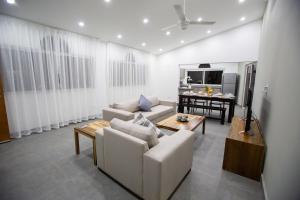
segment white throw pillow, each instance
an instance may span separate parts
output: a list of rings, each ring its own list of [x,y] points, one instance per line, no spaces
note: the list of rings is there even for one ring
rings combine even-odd
[[[153,108],[154,105],[155,106],[159,105],[159,99],[157,97],[151,96],[146,98],[151,102]]]

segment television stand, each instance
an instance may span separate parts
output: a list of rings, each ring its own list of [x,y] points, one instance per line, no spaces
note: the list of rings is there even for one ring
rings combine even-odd
[[[255,133],[250,127],[250,130],[246,131],[245,130],[245,128],[244,129],[244,130],[243,130],[238,133],[246,136],[254,136],[255,134]],[[246,124],[246,120],[248,119],[245,118],[239,118],[239,120],[243,121],[239,123],[243,123]],[[253,119],[251,119],[251,123],[252,123],[256,120]],[[245,127],[245,124],[244,126]]]
[[[252,132],[250,128],[250,130],[246,132],[244,130],[239,132],[239,134],[247,136],[253,136],[256,134]]]
[[[265,147],[262,135],[260,131],[258,121],[255,120],[251,122],[251,131],[254,135],[243,134],[239,133],[244,131],[245,121],[238,117],[234,117],[232,121],[231,127],[228,136],[226,137],[224,154],[223,165],[223,169],[255,180],[260,181],[261,174],[263,167],[264,149]]]

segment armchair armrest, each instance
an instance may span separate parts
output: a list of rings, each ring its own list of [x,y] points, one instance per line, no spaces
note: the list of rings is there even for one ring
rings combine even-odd
[[[96,146],[97,160],[97,164],[98,168],[102,169],[103,171],[104,169],[104,137],[103,128],[100,128],[96,130]]]
[[[122,120],[127,121],[134,119],[134,113],[129,112],[127,111],[111,108],[105,108],[105,110],[104,108],[102,112],[103,116],[103,119],[107,121],[111,121],[113,118],[117,118]]]
[[[145,152],[149,150],[147,142],[135,137],[114,129],[107,127],[103,129],[104,131],[104,154],[105,162],[104,164],[105,172],[112,176],[115,179],[135,193],[142,196],[142,184],[143,176],[142,178],[143,170],[143,156]]]
[[[144,184],[143,187],[144,194],[143,198],[149,200],[156,199],[158,200],[167,199],[177,186],[191,168],[192,167],[193,151],[193,145],[195,137],[193,132],[185,130],[181,130],[169,137],[165,140],[163,140],[157,145],[152,148],[144,154],[144,165],[143,180]]]

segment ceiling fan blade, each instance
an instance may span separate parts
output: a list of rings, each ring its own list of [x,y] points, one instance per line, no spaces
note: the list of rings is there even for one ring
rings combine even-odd
[[[176,27],[179,25],[177,24],[172,24],[174,25],[167,26],[161,29],[162,31],[166,31]]]
[[[215,21],[199,21],[201,22],[197,21],[189,21],[189,24],[196,25],[212,25],[216,23]]]
[[[178,16],[180,20],[181,21],[185,21],[186,19],[186,17],[184,13],[183,9],[181,5],[176,4],[175,6],[174,4],[174,8],[176,12],[176,13]]]

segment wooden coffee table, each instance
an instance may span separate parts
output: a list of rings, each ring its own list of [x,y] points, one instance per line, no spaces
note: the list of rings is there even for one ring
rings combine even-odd
[[[162,128],[167,129],[173,131],[184,130],[188,130],[193,131],[201,124],[203,124],[202,129],[202,134],[205,134],[205,116],[202,116],[187,114],[178,113],[168,118],[161,121],[156,124],[159,128]],[[177,116],[180,115],[187,115],[189,120],[188,122],[181,122],[177,121]]]
[[[79,138],[79,134],[83,135],[92,139],[93,143],[93,153],[94,165],[98,164],[97,163],[96,146],[95,142],[96,132],[97,129],[106,127],[110,125],[108,121],[102,120],[98,120],[91,123],[87,124],[83,126],[74,128],[75,147],[75,150],[77,155],[80,154]]]

